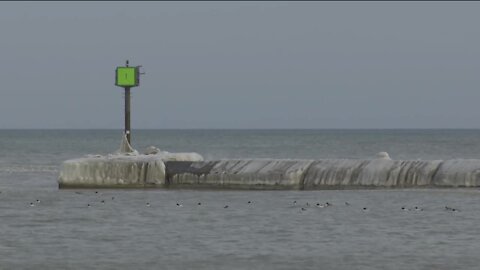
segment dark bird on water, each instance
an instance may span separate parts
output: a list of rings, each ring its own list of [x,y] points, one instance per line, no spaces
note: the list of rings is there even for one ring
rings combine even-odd
[[[445,206],[445,210],[455,212],[460,210],[451,207]]]
[[[230,206],[226,205],[225,204],[224,208],[228,208]]]

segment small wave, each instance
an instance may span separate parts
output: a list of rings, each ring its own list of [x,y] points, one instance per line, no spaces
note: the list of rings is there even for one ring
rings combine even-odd
[[[10,173],[29,172],[58,172],[59,170],[58,166],[52,165],[0,165],[0,172],[3,173]]]

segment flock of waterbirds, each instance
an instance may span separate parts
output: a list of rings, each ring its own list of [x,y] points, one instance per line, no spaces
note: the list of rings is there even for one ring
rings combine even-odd
[[[294,200],[290,205],[294,207],[299,207],[300,211],[306,211],[310,208],[325,208],[335,206],[329,202],[322,203],[318,202],[311,204],[308,202],[301,204]],[[399,210],[406,211],[424,211],[424,208],[417,206],[410,207],[402,206]],[[461,212],[458,208],[451,207],[446,205],[443,210],[453,212]],[[33,207],[41,203],[40,199],[36,199],[35,202],[30,202],[29,206]],[[348,202],[344,202],[344,206],[348,207],[352,207],[352,204]],[[96,204],[93,203],[87,203],[86,207],[90,208]],[[149,202],[145,202],[145,207],[150,207],[153,205]],[[179,202],[176,202],[176,207],[183,207],[183,204]],[[101,199],[99,204],[106,204],[106,199]],[[369,208],[365,207],[359,207],[363,211],[369,211]],[[195,206],[203,206],[202,202],[197,202]],[[230,207],[227,203],[222,208],[226,209]],[[253,204],[253,201],[249,200],[246,203],[250,205]],[[84,193],[76,190],[75,194],[82,194]],[[114,196],[109,197],[112,201],[116,199]],[[96,194],[99,194],[98,190],[93,192]]]

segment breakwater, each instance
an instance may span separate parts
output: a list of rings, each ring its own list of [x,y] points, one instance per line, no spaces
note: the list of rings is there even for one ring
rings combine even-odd
[[[166,186],[216,187],[233,188],[300,189],[305,190],[339,188],[413,187],[473,187],[480,186],[480,160],[414,161],[397,161],[384,159],[362,160],[334,159],[327,159],[323,160],[231,160],[200,162],[166,162]]]
[[[63,164],[59,178],[59,187],[125,187],[202,188],[251,189],[294,189],[303,190],[349,188],[408,187],[480,187],[480,159],[426,160],[391,160],[386,153],[380,153],[373,159],[332,159],[310,160],[272,159],[250,159],[203,161],[200,155],[194,153],[176,154],[162,154],[100,157],[91,157],[66,161]]]

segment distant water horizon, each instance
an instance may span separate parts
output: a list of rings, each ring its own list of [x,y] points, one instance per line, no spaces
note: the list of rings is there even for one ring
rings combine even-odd
[[[332,130],[332,131],[339,130],[337,131],[346,130],[373,130],[371,131],[380,130],[420,130],[418,131],[427,130],[480,130],[480,128],[132,128],[132,131],[137,130],[253,130],[273,130],[271,131],[280,130],[327,130],[325,131]],[[79,130],[109,130],[107,131],[116,130],[123,130],[123,128],[0,128],[0,130],[30,130],[34,131],[41,130]]]
[[[231,158],[289,158],[296,159],[351,158],[370,158],[379,152],[388,152],[392,159],[441,159],[464,158],[480,158],[480,129],[132,129],[132,146],[141,152],[147,147],[152,145],[169,152],[196,152],[208,159]],[[91,154],[105,154],[114,152],[119,146],[123,133],[123,129],[0,129],[0,145],[5,153],[0,155],[0,166],[3,159],[11,160],[16,158],[11,155],[17,152],[23,155],[33,154],[38,155],[38,159],[29,158],[33,164],[40,161],[56,166],[64,159]]]

